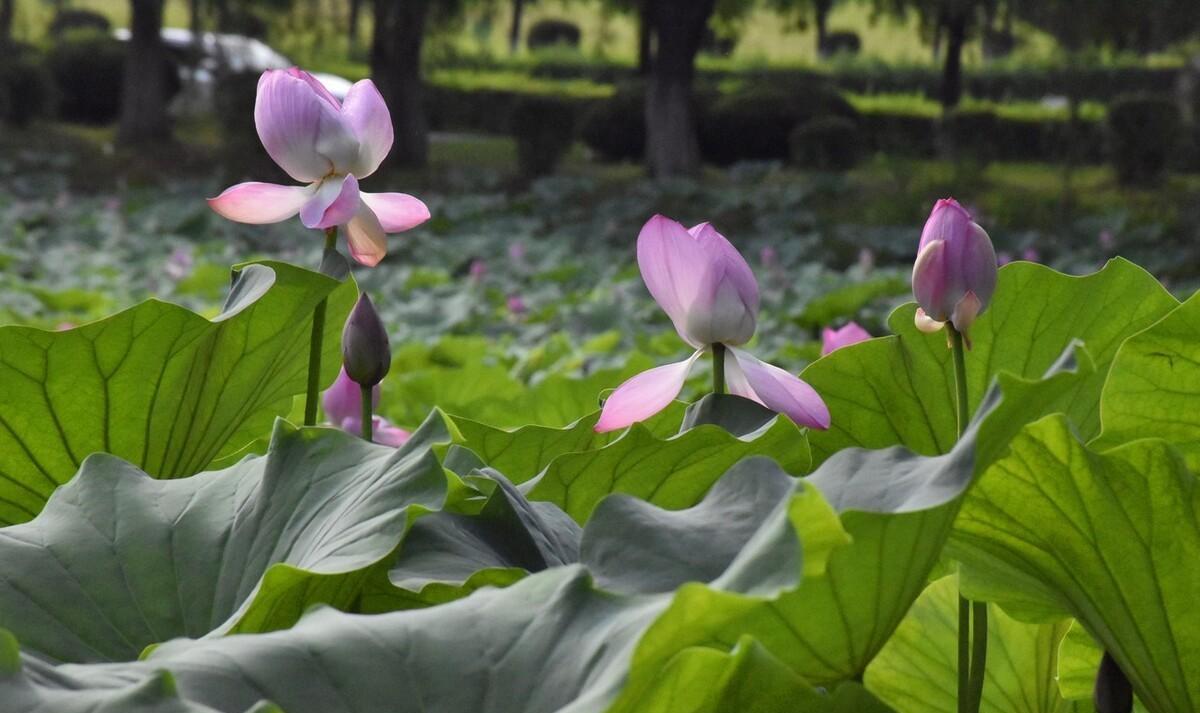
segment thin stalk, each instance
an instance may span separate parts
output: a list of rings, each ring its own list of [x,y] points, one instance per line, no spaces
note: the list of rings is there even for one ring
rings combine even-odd
[[[327,308],[327,299],[323,299],[314,307],[312,330],[310,340],[310,345],[304,425],[309,426],[316,425],[319,399],[323,339]],[[325,230],[325,252],[336,250],[337,230],[336,226]]]
[[[713,371],[713,393],[718,394],[722,394],[726,393],[725,370],[726,348],[724,344],[717,343],[712,345]]]
[[[361,409],[362,423],[362,438],[369,442],[373,440],[373,406],[372,401],[373,391],[372,387],[366,386],[361,386],[361,399],[362,405]]]
[[[971,602],[960,594],[959,600],[958,655],[958,709],[960,713],[978,713],[981,703],[986,667],[988,618],[987,603]],[[968,393],[965,362],[965,349],[963,336],[951,324],[947,324],[952,349],[956,391],[957,430],[960,438],[966,430],[969,420]]]

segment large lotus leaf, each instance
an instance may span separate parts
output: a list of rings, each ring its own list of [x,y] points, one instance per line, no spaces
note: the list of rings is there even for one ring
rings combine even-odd
[[[863,682],[871,691],[899,713],[955,713],[958,709],[957,693],[958,585],[955,576],[947,576],[930,585],[913,606],[890,640],[867,669]],[[988,657],[981,712],[991,713],[1082,713],[1090,708],[1066,700],[1059,692],[1057,681],[1058,647],[1071,624],[1069,618],[1039,625],[1019,622],[992,605],[988,621]]]
[[[1115,445],[1139,438],[1154,437],[1167,439],[1179,448],[1193,470],[1200,469],[1200,379],[1200,294],[1197,294],[1156,324],[1126,341],[1117,353],[1109,378],[1104,387],[1101,404],[1103,431],[1097,445]]]
[[[364,598],[364,609],[368,611],[386,611],[445,602],[461,597],[483,586],[506,586],[529,573],[579,561],[579,548],[582,531],[578,524],[552,503],[530,502],[500,473],[489,469],[467,481],[493,489],[483,507],[471,514],[446,511],[431,514],[415,522],[404,537],[403,546],[390,569],[389,582],[371,582]]]
[[[23,669],[0,677],[0,701],[17,692],[59,713],[92,711],[97,701],[140,686],[168,670],[182,699],[221,711],[241,711],[267,698],[289,713],[461,712],[490,713],[596,713],[613,709],[643,713],[716,712],[711,701],[735,701],[740,710],[771,712],[784,700],[807,691],[798,677],[761,649],[741,640],[724,647],[712,641],[702,648],[728,653],[718,667],[704,651],[698,664],[689,642],[674,643],[646,633],[667,608],[678,611],[687,604],[679,594],[621,594],[598,589],[581,565],[568,565],[533,574],[505,589],[488,588],[443,606],[368,616],[346,614],[325,608],[308,614],[291,629],[262,634],[175,641],[158,646],[142,661],[115,664],[54,666],[35,656],[22,656]],[[759,606],[798,584],[800,571],[819,571],[833,548],[845,542],[836,518],[816,489],[793,480],[791,495],[780,500],[716,584],[734,607]],[[728,615],[716,608],[693,612],[692,622],[701,629]],[[791,577],[781,577],[770,564],[791,561]],[[663,693],[662,686],[689,691],[684,700]],[[129,705],[125,713],[143,713],[142,706]],[[797,563],[798,543],[803,546],[803,562]]]
[[[442,506],[447,482],[430,443],[443,437],[438,419],[433,420],[402,449],[376,446],[334,429],[298,429],[279,421],[267,456],[248,458],[232,468],[171,481],[153,480],[132,465],[106,454],[88,457],[78,476],[52,496],[43,512],[32,522],[0,529],[0,623],[38,654],[66,662],[120,661],[137,658],[146,646],[178,637],[199,637],[214,633],[269,630],[289,626],[314,602],[351,607],[371,567],[385,566],[414,513]]]
[[[974,474],[977,423],[949,454],[934,457],[920,456],[900,448],[877,451],[846,449],[833,456],[803,482],[815,486],[840,513],[843,527],[851,536],[851,545],[832,551],[823,574],[806,573],[802,586],[764,604],[740,607],[723,592],[688,586],[681,589],[677,604],[653,628],[651,636],[667,645],[736,641],[741,635],[752,635],[783,663],[815,685],[859,678],[924,587],[930,571],[937,562],[964,493]],[[721,612],[706,627],[695,624],[699,612]]]
[[[1085,277],[1071,277],[1033,263],[1016,263],[1003,267],[991,307],[970,329],[974,348],[967,354],[968,388],[972,409],[976,408],[995,376],[1002,371],[1027,379],[1039,379],[1074,341],[1083,341],[1095,366],[1088,377],[1059,397],[1054,409],[1067,414],[1085,436],[1099,433],[1099,395],[1116,352],[1125,339],[1155,322],[1179,304],[1152,276],[1126,260],[1114,259],[1099,272]],[[914,304],[897,308],[888,322],[895,336],[872,340],[838,350],[809,366],[801,375],[822,394],[830,408],[833,423],[828,431],[809,433],[815,464],[844,447],[881,448],[899,444],[923,454],[948,452],[956,437],[953,378],[945,334],[924,335],[913,327]]]
[[[1107,649],[1132,681],[1135,691],[1151,713],[1197,710],[1200,700],[1200,610],[1194,605],[1200,588],[1200,488],[1181,456],[1162,440],[1141,440],[1099,454],[1079,442],[1065,416],[1050,416],[1026,428],[1011,445],[1011,454],[995,464],[977,485],[955,531],[951,552],[967,565],[982,570],[1000,568],[1040,585],[1023,591],[1021,605],[1028,609],[1028,597],[1042,596],[1041,612],[1057,611],[1076,618]],[[1006,603],[1010,590],[991,580],[971,595]]]
[[[564,454],[599,449],[611,443],[620,436],[620,432],[596,433],[594,427],[599,417],[598,411],[566,426],[559,428],[540,425],[529,425],[514,429],[505,429],[459,416],[448,416],[454,426],[457,443],[475,453],[481,462],[505,474],[515,482],[523,482],[537,475],[557,457]],[[653,434],[661,438],[668,438],[677,431],[683,412],[682,404],[675,402],[661,413],[643,424]]]
[[[218,456],[234,452],[268,430],[273,419],[290,411],[293,396],[305,392],[312,310],[320,300],[329,297],[328,322],[339,325],[353,304],[357,288],[283,263],[268,263],[241,268],[223,312],[211,321],[176,305],[150,300],[109,318],[59,333],[24,327],[0,327],[0,506],[0,524],[22,523],[37,515],[52,491],[72,477],[88,454],[99,452],[114,454],[163,479],[197,474]],[[338,329],[329,329],[324,345],[323,380],[330,383],[337,373]]]
[[[565,453],[553,459],[538,477],[523,486],[530,499],[554,502],[579,522],[586,522],[601,499],[613,493],[625,493],[662,507],[676,509],[695,505],[723,473],[740,460],[753,456],[771,457],[790,473],[803,473],[809,469],[809,448],[804,434],[790,419],[778,417],[758,431],[739,438],[716,425],[701,425],[670,437],[660,437],[643,424],[635,424],[617,439],[600,449]]]

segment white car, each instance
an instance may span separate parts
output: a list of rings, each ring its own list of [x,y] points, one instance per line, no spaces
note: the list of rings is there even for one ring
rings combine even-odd
[[[215,111],[215,92],[218,79],[223,73],[260,73],[270,69],[286,69],[296,64],[261,40],[240,35],[205,32],[200,36],[198,61],[194,54],[197,44],[191,31],[184,28],[163,28],[161,36],[179,70],[182,89],[172,102],[171,112],[178,115],[210,114]],[[314,77],[324,85],[339,101],[344,99],[353,82],[340,76],[322,73],[313,73]],[[129,42],[130,30],[122,28],[114,31],[114,36],[118,41]]]

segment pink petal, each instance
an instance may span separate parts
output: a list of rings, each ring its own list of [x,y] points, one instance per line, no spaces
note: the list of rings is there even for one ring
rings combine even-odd
[[[300,216],[302,223],[307,227],[313,229],[325,229],[348,223],[357,213],[360,204],[357,178],[352,175],[347,175],[341,178],[334,177],[322,182],[311,199],[301,207]]]
[[[293,67],[286,70],[288,75],[304,81],[314,93],[327,102],[335,109],[340,109],[341,105],[339,102],[320,81],[315,78],[312,74],[297,67]]]
[[[726,387],[730,393],[762,404],[762,401],[754,391],[740,366],[739,366],[736,358],[725,358],[725,365]]]
[[[826,327],[823,331],[823,341],[822,356],[826,356],[837,349],[870,339],[871,335],[866,330],[853,321],[836,330]]]
[[[411,433],[405,429],[395,426],[381,417],[376,416],[373,420],[373,441],[378,444],[395,447],[403,446],[411,437]]]
[[[423,202],[412,196],[400,193],[362,193],[361,198],[375,214],[385,233],[397,233],[406,231],[427,221],[430,217],[430,212]]]
[[[393,126],[388,108],[378,89],[370,79],[364,79],[354,84],[347,94],[342,110],[343,119],[358,139],[359,149],[357,160],[351,170],[359,179],[364,178],[375,172],[390,150],[394,141]]]
[[[295,216],[301,208],[314,194],[312,187],[287,186],[257,182],[247,182],[230,187],[215,198],[208,199],[209,206],[219,215],[233,221],[251,224],[266,224],[279,222]]]
[[[339,111],[317,92],[306,79],[296,76],[285,70],[268,70],[259,80],[254,114],[257,131],[265,148],[274,161],[295,179],[307,183],[319,180],[334,170],[333,162],[326,154],[330,147],[345,143],[345,139],[338,140],[333,138],[341,132],[353,143],[357,142],[342,123]]]
[[[920,331],[927,334],[932,334],[942,330],[945,326],[945,322],[935,320],[929,317],[922,308],[918,308],[915,313],[914,318],[915,327]]]
[[[724,263],[726,277],[732,282],[744,304],[752,313],[757,314],[760,299],[757,281],[752,270],[745,259],[735,247],[720,233],[708,223],[702,223],[690,229],[689,232],[714,260]]]
[[[684,340],[696,347],[703,346],[700,342],[692,338],[687,331],[688,310],[695,300],[707,273],[712,269],[707,253],[678,222],[656,215],[646,223],[638,237],[637,248],[638,263],[642,277],[650,293],[672,321],[677,331]]]
[[[334,383],[324,393],[322,402],[326,416],[332,423],[340,424],[349,419],[361,420],[362,399],[361,394],[361,387],[350,379],[343,367]],[[380,386],[376,385],[373,390],[372,397],[373,407],[378,407],[381,396]]]
[[[698,350],[687,360],[654,368],[634,376],[617,388],[606,401],[594,430],[602,433],[620,429],[653,416],[671,403],[681,390],[696,360],[703,352]]]
[[[966,231],[971,220],[970,214],[953,198],[937,200],[933,209],[923,228],[918,248],[918,253],[922,251],[929,242],[936,240],[946,240],[955,239]]]
[[[829,410],[820,395],[809,385],[792,374],[773,365],[761,361],[741,350],[729,348],[754,392],[765,406],[775,411],[786,415],[799,425],[822,430],[827,429],[831,422]]]
[[[386,234],[376,215],[366,203],[360,201],[358,212],[346,225],[347,241],[351,255],[359,263],[369,267],[374,267],[383,259],[387,252]]]

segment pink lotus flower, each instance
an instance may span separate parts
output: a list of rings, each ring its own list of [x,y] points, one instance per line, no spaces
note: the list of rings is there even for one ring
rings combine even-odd
[[[482,281],[486,275],[488,271],[487,263],[481,259],[473,259],[469,266],[469,275],[472,281],[477,283]]]
[[[997,258],[988,235],[953,198],[937,201],[923,229],[912,277],[913,293],[919,305],[916,316],[916,327],[927,332],[939,331],[949,320],[958,332],[966,336],[973,321],[986,310],[995,289],[997,277]]]
[[[1027,247],[1022,252],[1022,260],[1030,262],[1040,262],[1040,253],[1035,247]]]
[[[523,298],[519,295],[509,295],[506,300],[506,306],[511,315],[518,317],[525,315],[528,311],[528,307]]]
[[[343,367],[334,383],[324,392],[323,403],[326,416],[333,425],[352,434],[359,435],[362,431],[362,398],[361,387],[351,380]],[[411,437],[411,433],[392,424],[380,416],[373,416],[373,439],[376,443],[393,446],[403,445]],[[381,394],[377,384],[372,391],[373,406],[378,406]]]
[[[627,380],[607,399],[595,429],[598,433],[616,430],[654,415],[672,402],[681,390],[697,359],[713,345],[722,344],[726,348],[725,379],[732,393],[752,400],[789,417],[800,425],[822,429],[829,427],[830,415],[822,399],[808,384],[784,370],[763,362],[738,348],[754,335],[759,304],[758,284],[744,257],[719,233],[706,222],[689,230],[672,220],[656,215],[643,228],[636,244],[641,275],[652,296],[670,318],[682,339],[697,350],[687,360],[650,369]]]
[[[297,68],[285,70],[267,70],[259,80],[255,108],[255,122],[260,139],[272,159],[293,178],[307,186],[285,186],[254,181],[233,186],[208,202],[215,212],[228,219],[249,224],[265,224],[283,221],[298,214],[306,227],[319,230],[345,225],[351,256],[366,266],[376,266],[386,254],[386,234],[406,231],[426,221],[431,215],[423,202],[408,194],[359,192],[359,180],[375,172],[393,145],[393,128],[387,105],[371,80],[360,80],[349,90],[343,105],[311,75]]]
[[[840,348],[870,339],[871,335],[863,328],[855,322],[852,321],[837,330],[827,327],[822,331],[823,345],[821,355],[825,356]]]

